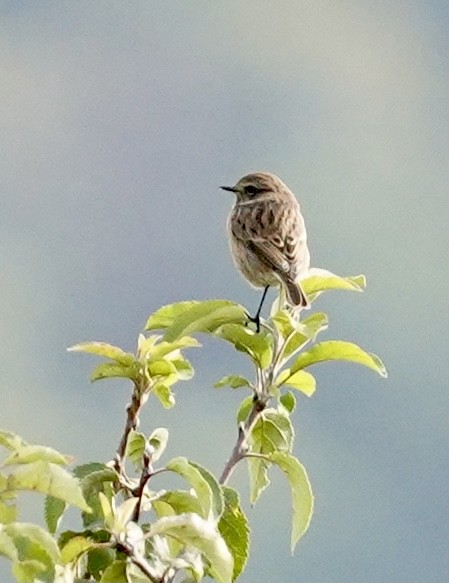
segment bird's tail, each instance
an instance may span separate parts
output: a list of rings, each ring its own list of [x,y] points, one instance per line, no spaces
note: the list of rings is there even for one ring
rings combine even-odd
[[[307,309],[310,308],[310,303],[299,282],[291,280],[284,281],[287,298],[287,300],[290,305],[299,307]]]

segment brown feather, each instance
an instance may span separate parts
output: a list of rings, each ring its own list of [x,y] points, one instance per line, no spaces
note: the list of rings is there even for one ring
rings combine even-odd
[[[231,211],[228,222],[232,255],[238,268],[250,283],[257,287],[263,287],[282,284],[285,289],[289,303],[296,306],[308,306],[308,301],[298,281],[308,270],[310,257],[307,245],[306,229],[298,201],[285,184],[277,176],[267,173],[250,174],[243,178],[233,187],[227,188],[236,193],[236,202]]]

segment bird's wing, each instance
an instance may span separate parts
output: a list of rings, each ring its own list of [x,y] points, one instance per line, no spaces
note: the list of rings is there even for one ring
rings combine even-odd
[[[252,251],[261,261],[277,272],[289,273],[290,269],[290,265],[283,253],[283,242],[281,242],[281,246],[277,245],[278,240],[266,239],[262,240],[258,239],[251,239],[247,241],[248,249]]]
[[[232,231],[234,236],[243,243],[265,264],[281,274],[289,274],[296,262],[298,252],[302,245],[301,239],[305,231],[302,218],[296,205],[274,203],[270,205],[262,204],[253,206],[251,220],[249,220],[247,210],[236,213],[235,219],[232,223]]]

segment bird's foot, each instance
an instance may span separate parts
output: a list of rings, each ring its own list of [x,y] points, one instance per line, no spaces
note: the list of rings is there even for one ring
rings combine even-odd
[[[255,324],[256,326],[256,332],[259,333],[260,331],[260,315],[258,314],[257,313],[255,317],[252,316],[248,313],[246,313],[247,321],[244,326],[248,326],[250,322]]]

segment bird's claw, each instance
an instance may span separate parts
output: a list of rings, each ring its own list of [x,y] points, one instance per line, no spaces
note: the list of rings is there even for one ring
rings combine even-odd
[[[259,333],[260,331],[260,318],[259,314],[253,317],[248,313],[246,312],[247,321],[244,326],[248,326],[249,322],[254,323],[256,326],[256,332]]]

